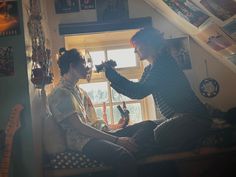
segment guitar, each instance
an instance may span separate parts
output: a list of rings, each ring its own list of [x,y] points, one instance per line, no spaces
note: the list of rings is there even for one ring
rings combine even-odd
[[[11,112],[11,113],[6,129],[5,136],[6,134],[5,141],[5,146],[3,154],[3,157],[0,166],[0,177],[8,177],[9,168],[10,162],[11,153],[12,149],[13,139],[15,132],[19,129],[20,125],[20,114],[23,109],[23,106],[20,104],[18,104],[14,106]]]

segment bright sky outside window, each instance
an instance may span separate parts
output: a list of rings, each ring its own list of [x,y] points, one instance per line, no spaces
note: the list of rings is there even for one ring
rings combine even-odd
[[[95,69],[95,65],[98,65],[102,63],[102,61],[105,61],[105,52],[103,51],[90,51],[89,53],[93,61],[93,66],[94,64],[93,69],[94,71]]]
[[[112,59],[112,60],[116,61],[117,65],[116,69],[117,68],[121,68],[134,67],[137,65],[136,61],[136,57],[134,52],[134,48],[128,48],[124,49],[121,49],[107,50],[107,53],[108,59]]]
[[[105,82],[101,82],[97,83],[92,83],[84,84],[80,84],[80,87],[85,90],[88,94],[90,98],[94,105],[95,104],[105,102],[109,101],[108,100],[108,90],[107,83]]]

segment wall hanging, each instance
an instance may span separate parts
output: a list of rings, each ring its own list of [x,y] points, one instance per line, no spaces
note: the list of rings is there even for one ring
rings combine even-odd
[[[45,47],[45,38],[41,22],[42,19],[41,14],[40,1],[38,0],[31,0],[30,3],[30,15],[28,23],[29,34],[31,38],[32,46],[32,58],[31,56],[32,62],[32,69],[31,80],[33,84],[34,84],[36,88],[44,88],[45,85],[52,83],[53,76],[50,65],[51,65],[50,56],[50,50]]]
[[[198,27],[206,21],[209,17],[208,15],[207,15],[199,8],[190,0],[163,0],[166,4],[167,5],[180,16],[182,17],[190,23],[195,26]]]
[[[17,1],[7,1],[3,0],[5,1],[0,1],[0,37],[3,36],[10,36],[19,34],[20,28],[19,21],[19,17],[18,10]]]
[[[6,76],[10,76],[14,74],[14,63],[13,52],[13,48],[10,46],[6,47],[0,47],[0,77]]]
[[[79,7],[79,0],[54,0],[55,10],[57,14],[63,13],[67,13],[78,12],[80,8]]]
[[[219,85],[217,81],[215,79],[208,77],[208,69],[207,62],[205,59],[206,75],[207,77],[201,81],[199,87],[201,95],[202,95],[209,98],[215,97],[219,92]]]

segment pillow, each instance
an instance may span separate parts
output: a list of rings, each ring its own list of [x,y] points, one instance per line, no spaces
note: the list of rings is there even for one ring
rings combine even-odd
[[[66,150],[66,143],[64,134],[62,129],[61,128],[53,118],[53,117],[50,112],[48,115],[44,117],[43,124],[43,143],[44,151],[48,154],[54,154],[58,153],[63,152]]]

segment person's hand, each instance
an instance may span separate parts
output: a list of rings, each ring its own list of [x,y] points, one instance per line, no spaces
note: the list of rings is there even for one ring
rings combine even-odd
[[[137,152],[138,148],[138,147],[133,138],[127,137],[119,137],[116,143],[117,144],[124,147],[125,148],[129,151],[132,152]]]

